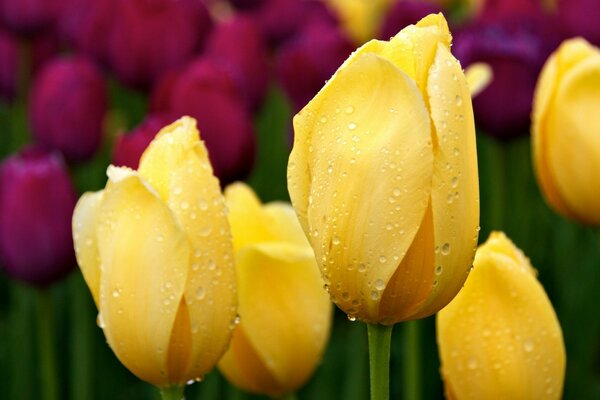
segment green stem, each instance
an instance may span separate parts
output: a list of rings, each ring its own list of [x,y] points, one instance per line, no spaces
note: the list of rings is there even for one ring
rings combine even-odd
[[[93,332],[92,332],[94,317],[90,300],[89,293],[79,273],[75,278],[70,281],[71,311],[72,318],[71,323],[71,366],[70,382],[71,398],[76,399],[92,399],[92,385],[93,367],[92,358]]]
[[[295,392],[292,392],[285,395],[280,399],[282,400],[297,400],[297,396]]]
[[[59,400],[55,350],[54,343],[54,325],[51,294],[49,290],[38,290],[37,294],[38,306],[38,346],[40,367],[41,385],[41,398],[44,400]]]
[[[184,391],[185,387],[183,386],[170,386],[172,387],[164,388],[160,389],[160,392],[162,400],[180,400],[184,399]]]
[[[389,400],[389,374],[390,352],[391,336],[393,325],[387,326],[375,324],[368,324],[369,361],[370,369],[370,386],[371,400]]]
[[[410,321],[404,324],[404,337],[403,384],[403,396],[405,400],[420,400],[422,396],[421,389],[421,356],[420,321]]]

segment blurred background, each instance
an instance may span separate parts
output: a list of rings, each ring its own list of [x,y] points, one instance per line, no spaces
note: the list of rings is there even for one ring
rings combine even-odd
[[[41,398],[40,380],[40,365],[48,361],[37,348],[50,345],[59,364],[55,383],[60,399],[155,399],[158,395],[152,387],[134,377],[117,361],[96,324],[96,308],[74,260],[70,223],[75,200],[84,192],[103,188],[109,163],[136,168],[141,153],[160,128],[185,114],[196,118],[216,173],[223,186],[238,179],[247,181],[264,201],[287,200],[286,167],[293,136],[291,120],[357,46],[372,38],[388,39],[405,26],[432,12],[445,12],[454,36],[453,52],[465,67],[480,60],[492,66],[494,81],[474,100],[481,193],[481,242],[494,230],[504,230],[532,261],[561,322],[568,354],[564,399],[600,399],[600,231],[560,218],[543,202],[531,165],[530,116],[534,86],[545,61],[563,39],[579,35],[600,46],[600,3],[596,0],[321,0],[0,0],[0,291],[0,398],[25,400]],[[329,346],[312,380],[298,394],[301,399],[368,399],[368,364],[366,327],[336,310]],[[391,398],[399,398],[408,375],[421,374],[422,399],[443,398],[433,316],[417,323],[421,344],[419,369],[403,371],[405,328],[396,325],[392,339]],[[215,371],[187,389],[187,399],[261,399],[233,388]]]

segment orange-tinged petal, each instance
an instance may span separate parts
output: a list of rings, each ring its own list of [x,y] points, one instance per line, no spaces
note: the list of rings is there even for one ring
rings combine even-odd
[[[270,388],[261,388],[260,392],[276,396],[294,391],[307,381],[321,357],[328,337],[331,314],[331,306],[327,293],[323,289],[320,275],[310,248],[298,246],[292,244],[271,242],[244,247],[236,256],[240,302],[239,311],[241,319],[240,327],[249,344],[277,384]],[[238,338],[234,335],[232,347],[233,352]],[[227,364],[220,364],[221,369],[227,371]],[[250,361],[258,364],[257,360]]]
[[[531,268],[518,262],[523,255],[503,234],[493,233],[490,239],[494,244],[487,243],[478,248],[474,268],[461,291],[449,305],[437,314],[437,334],[442,366],[441,370],[449,393],[456,399],[560,399],[565,369],[565,353],[561,330],[553,309],[542,287],[531,272]]]
[[[93,193],[89,192],[82,195],[77,204],[73,213],[72,226],[75,250],[77,261],[83,276],[89,288],[97,308],[99,304],[100,278],[100,260],[98,252],[96,233],[100,205],[102,200],[103,191]]]
[[[100,320],[109,344],[121,362],[137,376],[157,386],[166,386],[170,384],[167,361],[171,334],[186,281],[190,255],[190,249],[187,238],[167,206],[143,180],[132,171],[110,167],[109,172],[109,181],[103,195],[98,217],[97,233],[99,254],[102,261],[100,280],[99,305]]]
[[[344,311],[365,320],[377,319],[378,296],[372,296],[370,292],[383,290],[409,247],[419,227],[429,200],[433,159],[429,118],[422,96],[412,80],[392,63],[372,53],[363,53],[344,65],[311,102],[294,118],[295,140],[288,168],[289,190],[294,207],[314,249],[323,274],[327,279],[332,297]]]
[[[236,314],[237,301],[235,289],[235,271],[233,263],[233,250],[229,225],[225,211],[225,205],[218,181],[214,176],[205,146],[199,139],[199,134],[194,120],[187,116],[162,129],[144,153],[140,162],[139,174],[149,181],[172,211],[175,218],[188,239],[191,249],[184,296],[189,316],[192,339],[188,363],[182,376],[184,381],[201,377],[212,368],[225,351],[231,336],[231,331]]]

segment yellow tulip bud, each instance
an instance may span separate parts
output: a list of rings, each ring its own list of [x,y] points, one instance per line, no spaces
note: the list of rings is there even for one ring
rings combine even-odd
[[[109,345],[123,364],[138,377],[159,387],[183,384],[189,380],[200,378],[213,367],[224,352],[230,340],[236,315],[235,273],[233,263],[233,247],[218,180],[213,176],[206,149],[201,141],[193,119],[185,117],[162,129],[142,156],[138,171],[110,166],[108,170],[109,181],[103,191],[83,194],[76,207],[73,218],[74,241],[78,263],[99,311],[98,319]]]
[[[304,235],[291,206],[284,203],[271,203],[263,206],[250,188],[238,182],[228,187],[225,194],[234,243],[239,299],[239,313],[241,320],[234,332],[230,347],[219,363],[219,368],[229,381],[247,391],[278,397],[294,391],[303,385],[312,374],[323,353],[329,335],[332,309],[310,246]]]
[[[342,26],[349,36],[355,43],[360,44],[377,36],[379,30],[385,16],[393,1],[391,0],[326,0],[326,2],[339,18]]]
[[[538,182],[547,201],[556,211],[565,216],[592,225],[600,226],[600,190],[598,184],[600,177],[600,118],[597,113],[600,108],[600,49],[579,38],[565,41],[546,63],[537,84],[533,107],[532,138],[534,164]]]
[[[473,268],[463,288],[449,305],[437,314],[437,338],[447,398],[460,400],[473,399],[507,399],[516,400],[561,399],[565,368],[565,350],[560,326],[551,304],[542,286],[536,279],[536,272],[523,254],[503,233],[495,232],[477,251]]]
[[[288,166],[288,187],[294,208],[312,246],[332,299],[352,319],[356,318],[371,323],[391,324],[401,321],[425,317],[438,311],[453,298],[464,283],[473,258],[478,234],[479,212],[479,195],[474,124],[470,93],[462,68],[449,51],[451,38],[445,18],[439,14],[426,16],[418,24],[407,27],[389,41],[370,41],[353,53],[322,89],[294,119],[295,139]]]

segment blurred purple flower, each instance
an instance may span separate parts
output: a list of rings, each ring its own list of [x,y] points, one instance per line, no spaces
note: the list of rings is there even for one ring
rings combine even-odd
[[[85,58],[76,56],[69,58],[57,58],[46,64],[37,76],[31,89],[29,103],[29,119],[32,133],[41,145],[60,150],[69,161],[83,161],[94,155],[101,142],[103,130],[103,120],[107,111],[107,96],[105,80],[100,70],[90,61]]]
[[[184,65],[202,46],[212,24],[209,14],[203,2],[194,0],[116,0],[116,10],[110,31],[106,33],[108,37],[108,65],[123,82],[134,87],[147,88],[166,71]]]
[[[58,18],[59,31],[63,39],[77,51],[91,57],[102,64],[106,64],[108,51],[108,35],[112,28],[112,23],[116,10],[116,0],[96,0],[92,1],[84,0],[64,0],[65,4]]]
[[[52,27],[54,23],[62,5],[62,0],[0,0],[0,20],[8,27],[12,30],[20,34],[29,35]]]
[[[77,196],[74,188],[60,156],[31,149],[5,159],[0,168],[0,263],[12,277],[37,285],[47,285],[66,275],[75,265],[71,227],[71,219]]]
[[[261,28],[270,45],[277,46],[294,35],[303,28],[322,22],[329,22],[336,23],[336,17],[326,6],[322,1],[314,0],[306,0],[302,1],[294,0],[264,0],[259,7],[251,12]]]
[[[0,97],[8,101],[12,101],[16,97],[18,82],[19,58],[19,48],[18,39],[9,32],[0,29]]]
[[[558,0],[558,17],[565,36],[570,37],[581,36],[597,46],[600,46],[600,1],[596,0]]]
[[[507,138],[528,134],[529,130],[533,94],[539,73],[545,61],[558,43],[558,34],[552,29],[556,24],[551,21],[550,17],[540,14],[536,16],[525,14],[513,14],[509,16],[479,21],[456,33],[454,42],[453,51],[464,67],[479,61],[488,63],[493,69],[493,79],[490,85],[473,100],[476,124],[485,131],[499,138]]]
[[[156,88],[152,96],[151,107],[153,112],[164,112],[175,117],[187,115],[197,119],[202,138],[206,144],[215,173],[220,179],[222,185],[246,177],[253,164],[255,153],[255,135],[251,117],[237,88],[233,79],[228,72],[209,59],[199,58],[188,65],[178,74],[172,73],[166,75]]]
[[[327,23],[318,23],[320,24],[309,25],[294,38],[282,46],[276,58],[276,76],[295,106],[295,110],[299,110],[307,104],[322,87],[354,49],[353,45],[350,41],[337,26]]]
[[[233,77],[250,110],[256,111],[261,105],[265,95],[269,78],[268,50],[261,32],[253,19],[247,16],[239,15],[229,20],[219,23],[208,38],[205,54],[228,70]]]
[[[427,15],[433,13],[437,13],[442,11],[440,4],[424,0],[396,0],[387,13],[381,28],[379,36],[381,39],[388,40],[395,35],[402,29],[410,24],[414,24]]]
[[[164,127],[173,122],[176,118],[170,118],[166,115],[162,114],[148,115],[141,124],[134,128],[131,132],[124,134],[120,134],[117,138],[114,145],[112,164],[119,166],[125,166],[134,169],[138,168],[140,158],[144,151],[160,130]]]
[[[239,10],[249,10],[254,9],[260,6],[264,1],[265,0],[230,0],[229,2],[234,7]]]

